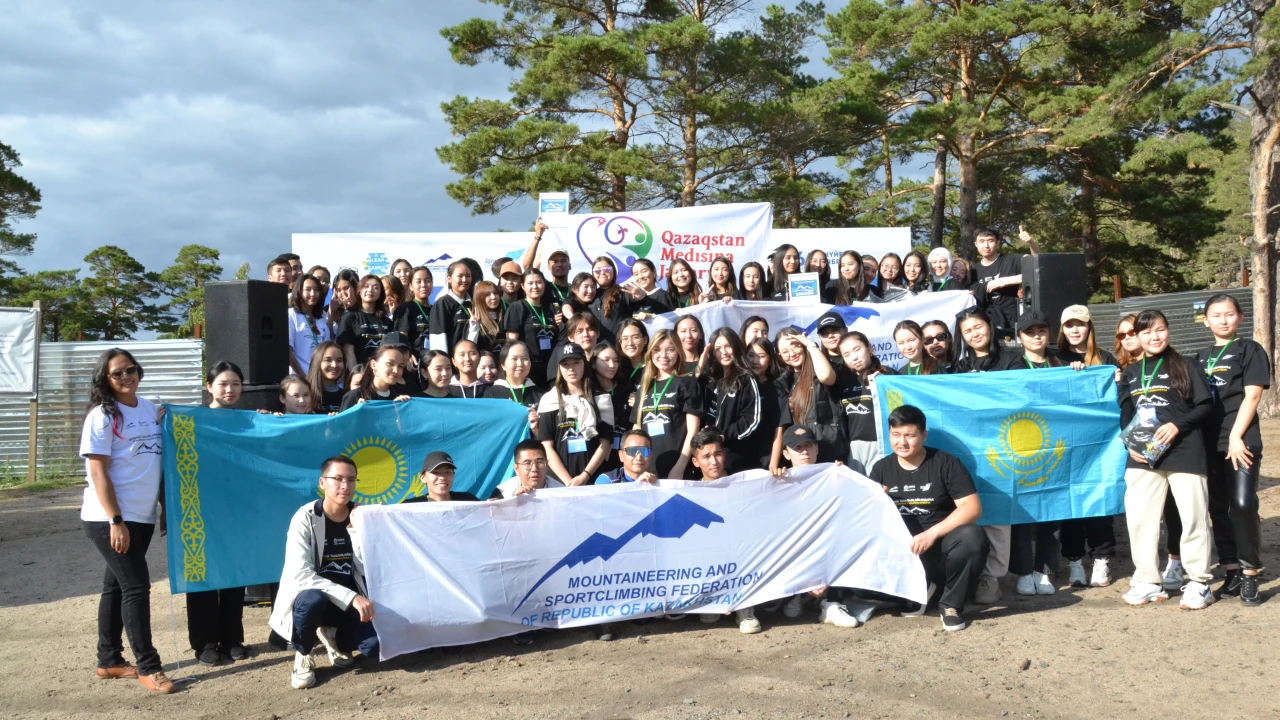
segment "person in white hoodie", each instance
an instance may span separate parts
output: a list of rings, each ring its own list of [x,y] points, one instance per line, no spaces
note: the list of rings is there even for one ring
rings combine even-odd
[[[373,625],[374,606],[367,596],[362,561],[352,524],[352,517],[355,506],[351,499],[356,487],[357,467],[348,456],[335,456],[323,461],[320,470],[319,486],[324,498],[304,505],[293,515],[287,534],[284,568],[269,624],[280,636],[291,638],[296,654],[290,683],[298,690],[315,685],[315,660],[311,653],[317,642],[323,646],[333,667],[346,667],[352,663],[351,650],[357,650],[365,657],[376,657],[378,642]]]

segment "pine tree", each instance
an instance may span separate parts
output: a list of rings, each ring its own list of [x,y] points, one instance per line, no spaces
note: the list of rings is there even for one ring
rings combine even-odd
[[[204,325],[204,285],[208,282],[220,278],[223,269],[218,263],[220,256],[219,250],[196,244],[181,247],[173,264],[155,276],[157,293],[170,300],[159,308],[162,314],[157,328],[164,337],[193,337],[195,325]]]
[[[41,193],[33,184],[15,172],[22,164],[18,153],[10,146],[0,143],[0,256],[28,255],[32,252],[36,236],[32,233],[21,233],[14,228],[13,221],[32,218],[40,208]],[[16,272],[17,266],[10,261],[0,259],[0,273]]]
[[[111,245],[104,245],[89,253],[84,260],[90,267],[91,275],[83,281],[87,310],[83,329],[86,339],[116,340],[129,339],[140,330],[157,327],[160,314],[147,301],[157,295],[153,276],[147,274],[143,265],[121,248]]]

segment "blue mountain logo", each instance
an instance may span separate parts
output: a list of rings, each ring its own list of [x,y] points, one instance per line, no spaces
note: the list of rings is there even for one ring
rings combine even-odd
[[[436,258],[425,261],[424,266],[427,266],[439,263],[448,260],[452,260],[452,256],[446,253]]]
[[[516,607],[516,612],[539,587],[560,569],[573,567],[597,559],[609,560],[633,539],[647,535],[669,539],[680,538],[697,526],[709,528],[712,523],[725,521],[722,517],[679,495],[675,495],[616,538],[599,533],[594,533],[565,556],[540,578]]]
[[[868,307],[850,306],[832,306],[831,311],[837,313],[844,319],[846,326],[851,325],[856,321],[860,319],[871,319],[882,315],[877,311]],[[811,334],[817,327],[818,319],[816,319],[804,328],[795,325],[791,325],[806,335]]]

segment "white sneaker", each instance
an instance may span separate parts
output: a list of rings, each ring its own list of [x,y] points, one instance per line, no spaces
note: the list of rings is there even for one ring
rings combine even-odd
[[[1131,589],[1121,597],[1125,603],[1134,606],[1141,606],[1146,604],[1163,602],[1169,599],[1169,595],[1160,585],[1149,583],[1140,583],[1136,582],[1131,584]]]
[[[699,618],[702,623],[710,625],[718,622],[721,616],[720,614],[712,613],[708,613],[706,614],[700,614]]]
[[[1208,585],[1193,580],[1182,588],[1182,597],[1180,603],[1180,608],[1186,610],[1199,610],[1207,607],[1215,601]]]
[[[353,661],[350,655],[339,650],[336,639],[336,628],[320,627],[317,630],[317,636],[321,643],[325,649],[332,666],[340,668],[347,667],[351,665]]]
[[[821,602],[820,619],[823,624],[831,624],[838,627],[849,628],[855,628],[860,626],[861,624],[857,618],[849,615],[844,606],[840,603],[828,601]]]
[[[984,574],[980,576],[980,578],[975,592],[974,603],[987,605],[996,603],[1000,600],[1002,595],[997,578]]]
[[[1082,559],[1069,561],[1069,584],[1073,587],[1087,587],[1088,583]]]
[[[1109,560],[1104,558],[1102,559],[1095,559],[1093,563],[1090,585],[1094,587],[1106,587],[1110,585],[1111,581],[1109,570]]]
[[[799,618],[803,612],[803,597],[800,595],[793,595],[786,603],[783,607],[783,613],[786,618]]]
[[[1037,572],[1032,574],[1020,575],[1017,582],[1016,591],[1018,595],[1031,596],[1037,594],[1036,587],[1036,578]]]
[[[295,660],[291,678],[291,684],[294,689],[304,689],[312,687],[316,683],[315,670],[315,659],[310,655],[299,652],[295,652]]]
[[[1035,581],[1035,590],[1038,595],[1052,595],[1056,593],[1056,588],[1050,576],[1046,573],[1041,573],[1037,572],[1033,574]]]
[[[736,611],[735,616],[739,624],[740,632],[744,634],[754,634],[762,631],[762,624],[754,617],[754,611],[751,607],[747,609]]]
[[[1178,560],[1169,558],[1165,569],[1162,574],[1162,585],[1165,590],[1178,590],[1186,579],[1182,563]]]

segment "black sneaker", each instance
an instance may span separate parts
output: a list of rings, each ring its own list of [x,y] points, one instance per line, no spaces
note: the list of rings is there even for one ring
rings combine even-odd
[[[1219,600],[1225,596],[1239,596],[1242,573],[1238,570],[1228,570],[1223,582],[1217,590],[1213,592],[1215,599]]]
[[[1240,579],[1238,593],[1244,605],[1249,606],[1257,606],[1263,603],[1263,599],[1259,591],[1259,577],[1256,575],[1248,575],[1240,574]]]
[[[242,644],[236,644],[227,649],[227,654],[232,660],[237,661],[248,659],[250,656],[248,649]]]
[[[526,631],[513,636],[513,642],[518,645],[526,646],[534,644],[534,631]]]
[[[216,666],[221,664],[221,656],[215,644],[206,645],[198,654],[197,657],[199,664],[206,666]]]
[[[956,608],[944,608],[941,613],[942,623],[945,631],[960,631],[967,628],[968,622]]]

